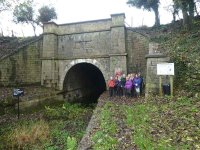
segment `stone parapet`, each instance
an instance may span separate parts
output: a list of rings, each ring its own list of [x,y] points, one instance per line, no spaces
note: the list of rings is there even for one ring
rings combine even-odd
[[[98,32],[103,31],[110,30],[111,24],[111,19],[101,19],[103,20],[98,20],[82,22],[73,23],[65,24],[61,24],[59,25],[53,22],[45,24],[44,27],[44,34],[51,33],[53,33],[59,35],[77,34],[89,32]]]
[[[83,33],[98,32],[111,30],[111,28],[122,26],[120,27],[124,27],[124,24],[125,14],[123,13],[120,14],[113,14],[112,13],[111,18],[106,19],[102,19],[89,21],[79,22],[64,24],[59,24],[59,25],[54,22],[49,22],[44,24],[43,31],[44,34],[53,34],[60,35],[77,34]]]

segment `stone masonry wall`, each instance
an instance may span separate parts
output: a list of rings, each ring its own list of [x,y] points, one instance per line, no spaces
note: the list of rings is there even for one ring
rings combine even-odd
[[[106,81],[118,70],[122,70],[124,73],[141,72],[144,77],[146,74],[146,62],[145,55],[148,54],[148,48],[149,42],[148,38],[131,28],[126,28],[124,25],[125,14],[114,14],[108,19],[90,21],[58,25],[54,23],[48,23],[44,25],[44,29],[43,40],[33,43],[4,59],[0,63],[0,84],[14,84],[16,81],[28,84],[38,82],[45,86],[52,87],[62,90],[63,81],[66,74],[66,70],[68,70],[66,62],[70,63],[74,61],[84,60],[89,63],[91,63],[99,68],[103,74]],[[98,65],[94,64],[98,61]]]
[[[148,54],[149,48],[149,39],[141,34],[131,30],[130,28],[127,28],[126,37],[126,47],[128,56],[127,57],[127,63],[128,73],[134,73],[141,72],[144,77],[146,74],[146,60],[145,55]]]
[[[105,80],[109,79],[110,73],[109,75],[110,70],[109,65],[110,67],[110,62],[109,58],[98,58],[94,59],[77,59],[59,60],[43,60],[42,63],[42,67],[45,68],[42,73],[43,79],[42,77],[41,84],[44,85],[46,87],[54,87],[60,90],[62,90],[65,77],[70,68],[80,63],[87,63],[92,64],[98,68],[99,68],[101,72],[102,72],[105,79]],[[53,74],[52,71],[52,70],[54,70]]]
[[[41,84],[48,87],[54,87],[61,90],[66,72],[70,68],[64,67],[65,68],[60,67],[63,65],[67,66],[66,61],[71,62],[76,60],[82,63],[87,62],[91,63],[99,68],[102,72],[106,81],[108,80],[110,76],[114,74],[116,69],[120,68],[123,72],[127,73],[126,55],[127,55],[125,47],[125,28],[124,24],[125,14],[113,14],[110,19],[106,19],[91,21],[82,22],[59,25],[54,23],[50,23],[44,24],[43,50],[42,59],[42,73]],[[110,69],[108,71],[104,71],[106,67]],[[98,62],[99,66],[94,62]],[[109,62],[106,61],[109,60]]]
[[[93,32],[105,30],[110,30],[111,19],[103,19],[101,20],[97,20],[81,22],[72,23],[64,24],[57,25],[57,24],[53,22],[45,23],[44,28],[44,33],[53,33],[59,35],[71,34],[78,33]]]
[[[110,32],[108,31],[101,31],[103,32],[86,33],[78,34],[66,35],[58,36],[58,53],[57,57],[60,58],[75,58],[86,57],[97,56],[108,55],[110,51],[111,47],[110,45],[111,41],[110,36]]]
[[[38,41],[33,43],[18,50],[18,51],[11,55],[1,60],[0,61],[0,85],[3,86],[9,85],[13,85],[17,83],[24,84],[34,84],[38,83],[39,84],[41,80],[41,62],[40,58],[42,47],[42,40],[40,40]]]

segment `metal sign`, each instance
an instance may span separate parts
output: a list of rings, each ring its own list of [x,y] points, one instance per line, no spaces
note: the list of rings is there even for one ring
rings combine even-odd
[[[17,97],[18,103],[17,108],[18,106],[18,120],[20,115],[19,103],[20,99],[19,101],[19,97],[24,95],[24,91],[21,89],[13,89],[13,96],[16,97]]]
[[[174,63],[160,63],[162,64],[157,64],[157,75],[174,75]]]
[[[24,95],[24,91],[21,89],[14,89],[13,92],[13,96],[20,96]]]

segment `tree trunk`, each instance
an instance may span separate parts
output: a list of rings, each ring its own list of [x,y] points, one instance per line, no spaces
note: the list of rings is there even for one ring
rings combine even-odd
[[[191,19],[190,19],[188,14],[187,3],[182,3],[181,8],[182,6],[181,10],[182,8],[183,20],[183,24],[184,28],[189,29],[191,28],[191,22],[190,24]]]
[[[176,16],[175,12],[172,13],[173,17],[173,22],[177,21],[176,20]]]
[[[4,37],[3,31],[1,27],[1,36]]]
[[[194,16],[194,11],[195,5],[194,0],[189,0],[188,4],[189,6],[189,12],[190,18],[193,18]]]
[[[183,26],[188,29],[190,28],[190,25],[189,16],[186,10],[182,9],[183,19]]]
[[[32,25],[35,37],[36,37],[36,28],[34,24],[35,23],[31,23],[31,25]]]
[[[155,14],[155,26],[159,26],[160,24],[160,20],[159,16],[158,5],[156,5],[156,6],[152,8]]]

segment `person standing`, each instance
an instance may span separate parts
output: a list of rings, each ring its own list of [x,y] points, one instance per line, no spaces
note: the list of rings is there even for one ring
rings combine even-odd
[[[125,91],[127,97],[130,97],[131,96],[132,82],[130,78],[130,76],[129,76],[127,77],[126,78],[125,89],[126,93]]]
[[[121,88],[120,89],[120,96],[125,96],[125,86],[126,80],[126,76],[127,75],[123,74],[120,79],[120,84]]]
[[[139,97],[140,95],[140,89],[141,83],[141,79],[138,75],[137,73],[136,75],[133,82],[135,87],[136,97]]]
[[[117,75],[116,77],[115,75],[115,81],[114,79],[115,83],[114,90],[114,94],[115,96],[119,96],[119,90],[120,82]]]
[[[109,79],[108,81],[109,95],[111,98],[114,94],[115,80],[114,81],[113,77],[110,77],[110,81]]]
[[[131,93],[131,97],[134,97],[135,95],[135,88],[134,83],[135,73],[132,73],[131,76],[132,86]]]
[[[144,80],[143,75],[142,77],[140,72],[139,71],[138,76],[141,80],[140,87],[140,97],[143,93],[144,87]]]

